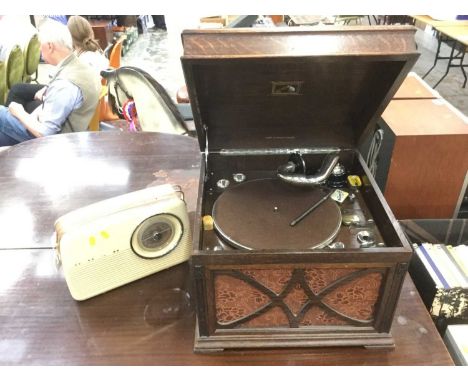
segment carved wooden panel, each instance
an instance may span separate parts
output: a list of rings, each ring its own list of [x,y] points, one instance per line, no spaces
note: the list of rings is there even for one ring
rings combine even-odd
[[[372,325],[385,270],[381,269],[341,268],[291,268],[287,269],[243,269],[223,271],[215,271],[214,280],[216,321],[219,328],[240,328],[299,327],[321,325],[344,325],[363,326]]]

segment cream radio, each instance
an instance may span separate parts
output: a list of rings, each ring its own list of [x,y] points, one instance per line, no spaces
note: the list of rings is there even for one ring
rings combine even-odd
[[[57,243],[57,256],[62,265],[66,281],[73,299],[84,300],[188,260],[191,253],[191,237],[187,211],[182,192],[176,187],[169,185],[161,185],[126,194],[89,205],[71,212],[59,218],[55,224]]]

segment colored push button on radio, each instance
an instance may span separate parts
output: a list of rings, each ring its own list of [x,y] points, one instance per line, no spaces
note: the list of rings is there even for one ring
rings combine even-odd
[[[109,234],[107,231],[100,231],[99,234],[103,239],[109,239],[110,235]],[[95,246],[96,244],[96,237],[94,236],[90,236],[88,240],[90,246]]]
[[[94,236],[90,236],[89,239],[89,245],[91,246],[95,246],[96,242],[96,238]]]

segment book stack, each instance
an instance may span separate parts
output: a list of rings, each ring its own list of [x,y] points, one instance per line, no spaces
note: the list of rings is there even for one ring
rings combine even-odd
[[[468,246],[464,245],[453,246],[449,245],[423,243],[413,245],[415,252],[434,282],[437,289],[431,309],[431,314],[436,317],[454,318],[459,317],[464,318],[468,318]]]
[[[465,366],[468,365],[468,325],[448,325],[444,338],[444,341],[456,365],[461,365]]]

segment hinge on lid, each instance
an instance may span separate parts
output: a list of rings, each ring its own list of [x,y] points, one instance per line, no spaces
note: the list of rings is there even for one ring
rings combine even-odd
[[[338,153],[342,151],[339,147],[332,147],[310,148],[301,148],[279,148],[245,149],[221,149],[220,154],[226,156],[236,156],[259,155],[286,155],[295,153],[299,153],[303,155],[308,154],[323,154]]]

